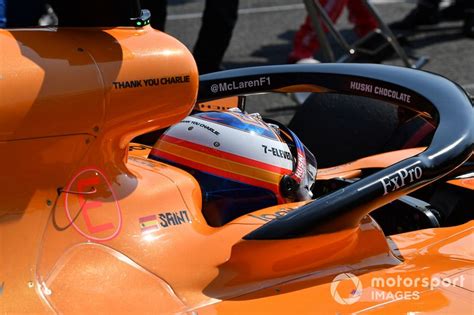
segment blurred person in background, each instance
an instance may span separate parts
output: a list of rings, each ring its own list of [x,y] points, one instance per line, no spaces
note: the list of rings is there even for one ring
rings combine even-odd
[[[320,0],[321,4],[333,23],[336,23],[346,5],[349,12],[349,21],[354,24],[354,31],[358,37],[362,37],[375,29],[378,25],[376,20],[361,0]],[[303,59],[313,58],[314,54],[321,47],[315,31],[310,17],[308,15],[303,23],[300,27],[294,37],[292,50],[289,55],[287,62],[290,63],[295,63]],[[323,29],[326,33],[328,30],[324,24]]]
[[[415,30],[417,27],[427,25],[435,25],[442,21],[447,21],[464,20],[464,24],[463,29],[466,36],[474,37],[474,0],[457,0],[449,6],[440,10],[440,4],[441,0],[419,0],[416,7],[405,16],[402,20],[393,23],[389,26],[395,30]]]
[[[228,0],[224,1],[214,0],[206,0],[204,12],[202,18],[202,23],[197,40],[194,46],[193,53],[195,59],[200,73],[201,74],[223,70],[221,65],[225,52],[229,45],[238,16],[238,12],[239,0]],[[166,8],[167,0],[142,0],[142,8],[151,10],[151,26],[164,32],[167,12]]]

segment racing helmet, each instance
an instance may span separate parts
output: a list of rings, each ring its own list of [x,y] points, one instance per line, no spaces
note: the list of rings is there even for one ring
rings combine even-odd
[[[312,196],[311,189],[316,177],[317,166],[314,156],[288,128],[274,121],[263,120],[259,114],[248,114],[237,109],[221,112],[202,112],[187,117],[164,132],[151,150],[149,158],[167,163],[183,169],[192,174],[200,185],[203,196],[203,214],[210,226],[220,226],[242,215],[255,210],[287,202],[309,200]]]

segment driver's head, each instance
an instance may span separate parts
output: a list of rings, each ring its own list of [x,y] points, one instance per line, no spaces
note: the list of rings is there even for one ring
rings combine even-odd
[[[258,114],[247,114],[237,110],[222,112],[211,112],[199,113],[188,117],[168,129],[158,140],[150,154],[150,158],[177,166],[191,173],[199,182],[203,195],[203,213],[210,225],[220,226],[243,214],[259,209],[286,202],[307,200],[312,197],[311,188],[314,183],[316,174],[316,162],[314,156],[300,141],[295,134],[283,126],[265,122]]]

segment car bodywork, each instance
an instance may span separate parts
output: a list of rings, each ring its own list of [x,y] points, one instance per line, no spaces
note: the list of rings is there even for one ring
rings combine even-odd
[[[222,72],[198,77],[196,66],[188,50],[176,40],[149,27],[102,29],[53,28],[0,31],[0,45],[2,49],[0,91],[2,95],[0,145],[2,171],[0,175],[1,303],[3,312],[115,313],[130,312],[138,313],[337,312],[467,312],[472,311],[473,221],[450,228],[423,230],[387,237],[369,215],[371,211],[435,181],[461,167],[472,154],[474,134],[472,105],[464,92],[455,84],[441,77],[417,71],[386,66],[337,64],[261,67]],[[313,201],[279,205],[250,213],[218,228],[208,226],[201,213],[202,203],[199,185],[191,175],[175,167],[147,159],[147,146],[129,145],[132,138],[148,131],[167,127],[185,117],[197,103],[233,96],[271,91],[276,92],[310,91],[320,93],[337,92],[367,96],[410,108],[437,121],[439,125],[429,148],[398,155],[380,171]],[[375,286],[372,279],[399,277],[439,278],[453,286],[402,285],[388,288]],[[359,278],[348,290],[332,280],[340,273]],[[341,175],[333,169],[320,172],[320,176]],[[418,300],[406,295],[417,291]],[[454,279],[461,276],[466,280],[454,283]]]

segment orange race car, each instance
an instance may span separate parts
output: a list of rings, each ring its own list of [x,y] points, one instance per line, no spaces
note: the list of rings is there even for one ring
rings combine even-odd
[[[474,112],[470,99],[458,85],[439,76],[411,69],[377,65],[331,64],[275,66],[240,69],[198,76],[195,62],[187,49],[175,39],[148,26],[145,14],[120,27],[64,27],[0,30],[0,92],[0,151],[2,170],[0,174],[0,303],[2,313],[187,313],[191,314],[236,313],[406,313],[410,312],[473,313],[473,174]],[[413,111],[437,127],[427,147],[384,152],[332,167],[317,166],[319,149],[304,145],[300,138],[319,136],[298,134],[283,124],[244,112],[244,97],[265,92],[287,93],[307,90],[318,95],[344,95],[372,99],[374,108],[384,103]],[[131,142],[135,137],[159,129],[160,137],[153,146]],[[305,121],[310,127],[314,117],[307,116]]]

